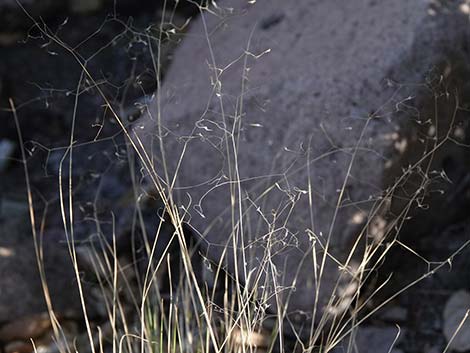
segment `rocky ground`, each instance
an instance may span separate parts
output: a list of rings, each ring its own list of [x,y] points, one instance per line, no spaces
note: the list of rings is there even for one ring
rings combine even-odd
[[[115,9],[113,2],[75,2],[65,6],[52,2],[27,2],[29,13],[40,22],[42,33],[25,14],[9,2],[0,2],[0,118],[2,125],[0,132],[0,275],[0,342],[5,352],[32,351],[28,336],[37,338],[40,345],[47,346],[52,328],[47,313],[29,218],[26,182],[17,130],[9,101],[13,99],[24,144],[38,232],[37,243],[44,247],[44,269],[50,288],[50,297],[61,321],[71,337],[84,333],[84,321],[68,246],[71,234],[65,232],[61,216],[58,184],[60,180],[69,183],[67,148],[73,125],[75,146],[72,160],[74,239],[78,247],[98,243],[98,229],[110,239],[114,221],[120,250],[130,252],[131,246],[139,246],[129,241],[134,209],[133,185],[139,187],[139,168],[130,161],[126,141],[118,124],[89,80],[79,80],[82,70],[79,61],[84,64],[112,105],[128,124],[140,113],[139,99],[153,93],[156,85],[151,50],[155,56],[161,49],[163,66],[169,61],[171,50],[179,41],[179,34],[175,32],[171,40],[165,36],[163,46],[156,45],[161,16],[160,3],[120,2]],[[85,278],[84,289],[92,322],[99,323],[106,315],[96,295],[96,285],[90,272]],[[182,26],[193,13],[186,7],[167,13],[168,27]],[[149,229],[155,229],[154,213],[150,218],[144,214]],[[60,176],[61,163],[64,171]],[[60,40],[66,47],[55,41]]]
[[[44,313],[47,309],[41,294],[42,288],[35,258],[36,254],[30,231],[25,179],[16,129],[8,100],[13,97],[27,154],[27,163],[38,224],[37,228],[45,248],[45,272],[52,285],[51,294],[62,322],[71,336],[83,335],[85,330],[78,294],[69,284],[75,277],[68,255],[67,241],[62,222],[58,189],[59,178],[68,183],[68,158],[66,153],[73,123],[75,131],[72,176],[76,243],[88,241],[97,231],[97,223],[104,234],[112,234],[114,220],[120,236],[128,236],[130,214],[133,210],[131,192],[133,184],[139,183],[139,169],[129,158],[126,141],[116,121],[105,105],[95,86],[85,79],[81,80],[81,69],[76,57],[37,29],[8,2],[1,3],[10,20],[1,22],[0,33],[0,181],[0,343],[5,353],[30,352],[29,337],[42,337],[44,347],[49,347],[52,325]],[[90,72],[115,109],[127,117],[128,125],[138,114],[138,100],[155,91],[154,68],[149,52],[160,50],[151,37],[158,35],[158,25],[161,14],[159,6],[124,6],[116,10],[106,2],[72,2],[68,5],[44,9],[33,3],[31,10],[37,20],[41,15],[47,25],[47,32],[68,45]],[[461,290],[470,289],[470,250],[465,249],[434,273],[402,293],[364,323],[357,333],[358,352],[387,352],[394,342],[393,352],[432,353],[444,351],[449,340],[445,333],[452,320],[451,314],[445,315],[447,301]],[[408,245],[405,229],[401,240],[417,253],[398,246],[383,265],[381,275],[373,278],[378,283],[394,273],[384,295],[370,302],[369,311],[396,291],[443,263],[469,239],[470,223],[464,218],[417,237]],[[161,50],[164,66],[171,62],[172,50],[182,37],[182,31],[166,39]],[[181,27],[193,13],[190,7],[170,13],[167,21]],[[468,326],[464,326],[463,332],[456,349],[461,352],[470,351]],[[98,307],[89,313],[97,323],[103,319]],[[469,305],[457,299],[457,317]],[[152,230],[156,221],[149,215],[148,226]],[[58,175],[61,164],[64,168],[63,175]],[[80,98],[75,106],[77,91]],[[94,292],[92,286],[84,290]],[[74,107],[77,114],[74,122]]]

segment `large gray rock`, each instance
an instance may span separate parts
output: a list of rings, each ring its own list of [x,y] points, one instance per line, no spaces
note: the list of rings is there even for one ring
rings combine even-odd
[[[304,313],[310,318],[320,313],[336,314],[348,306],[350,297],[356,293],[354,284],[364,269],[361,253],[367,244],[379,244],[395,227],[393,220],[403,215],[402,211],[415,208],[424,195],[425,186],[433,184],[431,169],[446,165],[459,176],[458,162],[466,157],[463,149],[444,142],[433,160],[424,157],[420,168],[404,168],[420,159],[446,137],[465,139],[465,127],[449,131],[453,116],[457,124],[465,113],[456,110],[456,96],[464,97],[469,87],[465,87],[468,22],[467,11],[460,1],[357,0],[351,1],[270,0],[266,1],[220,1],[213,12],[204,12],[177,51],[162,88],[142,123],[135,130],[152,159],[154,171],[173,192],[174,200],[207,251],[208,257],[217,263],[222,255],[230,271],[252,288],[256,285],[271,294],[276,292],[279,300],[267,299],[273,312],[281,302],[289,313]]]

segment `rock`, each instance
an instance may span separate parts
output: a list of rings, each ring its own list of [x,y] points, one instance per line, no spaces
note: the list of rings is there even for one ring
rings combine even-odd
[[[440,353],[444,350],[437,346],[433,346],[425,350],[425,353]]]
[[[352,352],[369,353],[402,353],[402,350],[395,348],[395,346],[399,341],[403,334],[398,335],[399,331],[397,327],[382,327],[364,326],[357,329],[355,336],[352,350],[348,349],[349,339],[343,340],[344,344],[334,348],[334,353]]]
[[[19,42],[23,37],[22,33],[14,32],[9,32],[5,33],[0,33],[0,46],[11,46]],[[0,94],[1,92],[1,83],[0,85]]]
[[[17,318],[10,322],[0,327],[0,341],[4,349],[5,353],[10,353],[17,352],[21,353],[36,352],[59,352],[62,348],[71,346],[75,340],[78,334],[78,327],[76,322],[67,320],[64,316],[56,313],[56,318],[60,327],[61,336],[58,341],[55,336],[50,317],[48,313],[40,313]],[[34,347],[32,344],[32,339],[34,342]]]
[[[389,326],[382,327],[368,326],[361,326],[354,331],[354,337],[351,341],[350,335],[341,341],[342,342],[333,348],[332,352],[335,353],[356,352],[365,353],[402,353],[402,350],[395,348],[396,344],[400,342],[401,337],[403,337],[403,333],[399,333],[398,328]]]
[[[229,271],[252,288],[262,282],[268,310],[275,313],[279,304],[302,323],[316,313],[334,316],[348,308],[357,291],[358,272],[364,270],[361,254],[365,245],[381,244],[393,230],[394,222],[407,207],[420,208],[411,199],[425,196],[429,158],[422,158],[421,168],[408,168],[449,134],[460,141],[467,140],[463,112],[456,110],[455,123],[461,129],[449,130],[456,105],[456,89],[461,102],[470,87],[465,83],[469,73],[465,57],[468,18],[458,7],[458,2],[359,0],[344,2],[298,0],[294,7],[282,0],[263,1],[223,1],[193,23],[188,36],[177,50],[161,91],[152,102],[148,113],[134,130],[152,159],[143,163],[165,184],[166,192],[171,184],[174,200],[194,235],[199,238],[208,258],[218,263],[222,256]],[[449,143],[442,143],[428,168],[451,173],[453,165],[465,165],[468,155],[465,149]],[[433,202],[432,220],[438,222],[453,216],[441,196],[440,202]],[[445,188],[443,183],[436,182],[433,186]]]
[[[0,222],[0,323],[11,323],[22,317],[35,317],[47,311],[32,238],[29,221],[19,220],[11,220],[7,223]],[[44,269],[53,308],[56,313],[66,313],[81,319],[82,312],[76,279],[66,245],[49,240],[49,234],[45,232],[43,243]],[[94,313],[93,307],[88,303],[89,316],[93,317]],[[83,283],[86,299],[89,289],[86,283]]]
[[[443,331],[448,343],[450,349],[460,352],[462,352],[470,350],[470,322],[468,319],[470,308],[470,293],[462,289],[461,291],[455,292],[448,300],[444,309],[443,317],[444,319],[444,324]]]
[[[5,139],[1,139],[0,142],[0,172],[2,172],[8,164],[9,160],[12,156],[13,150],[14,152],[15,147],[14,143],[10,141]]]
[[[5,198],[0,198],[0,219],[9,219],[13,218],[17,219],[21,217],[27,218],[29,209],[26,197],[23,199],[16,199],[4,197]]]
[[[51,328],[52,324],[48,313],[41,313],[20,318],[8,323],[0,328],[0,341],[5,342],[13,341],[18,340],[28,340],[31,338],[37,338],[41,336]]]
[[[103,4],[103,0],[70,0],[70,3],[71,11],[75,13],[85,14],[91,12],[95,11],[101,8]]]
[[[380,314],[380,318],[385,321],[396,323],[406,322],[408,316],[408,312],[406,308],[399,306],[393,306],[389,308],[387,308]]]
[[[5,353],[30,353],[34,352],[34,348],[30,342],[16,341],[15,341],[7,344],[6,344],[4,349]]]

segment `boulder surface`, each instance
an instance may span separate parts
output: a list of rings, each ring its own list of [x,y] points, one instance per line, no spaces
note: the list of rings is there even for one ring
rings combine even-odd
[[[162,88],[155,96],[146,115],[135,129],[153,163],[153,172],[164,182],[195,235],[199,237],[208,257],[217,264],[223,255],[225,265],[238,279],[253,288],[263,288],[270,310],[285,309],[298,322],[324,314],[336,315],[349,305],[365,268],[372,266],[363,259],[363,251],[391,236],[405,213],[419,207],[429,187],[431,171],[457,164],[467,157],[465,150],[450,141],[465,141],[464,112],[458,109],[466,92],[468,27],[468,10],[461,1],[355,0],[297,0],[295,4],[281,0],[259,1],[228,1],[218,1],[218,6],[201,14],[176,52]]]

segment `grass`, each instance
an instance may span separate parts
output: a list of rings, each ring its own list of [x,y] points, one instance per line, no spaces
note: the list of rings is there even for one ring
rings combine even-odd
[[[118,222],[113,219],[112,243],[106,241],[97,217],[97,236],[89,247],[76,247],[74,214],[72,169],[76,152],[75,135],[76,109],[74,114],[68,143],[59,169],[59,185],[61,216],[80,295],[85,333],[74,342],[65,339],[66,333],[59,320],[49,293],[41,246],[43,228],[35,212],[26,154],[14,101],[10,99],[11,111],[17,125],[26,180],[33,239],[56,348],[59,353],[84,352],[140,353],[213,352],[329,352],[340,345],[348,352],[354,352],[356,330],[365,322],[401,294],[448,265],[454,257],[467,247],[468,242],[464,243],[459,250],[440,263],[428,263],[428,270],[410,283],[405,284],[384,300],[375,302],[382,289],[387,286],[388,278],[369,288],[390,250],[400,246],[415,255],[420,256],[398,238],[412,210],[423,201],[432,182],[433,156],[452,139],[453,122],[443,138],[437,140],[386,189],[367,216],[368,221],[359,232],[346,262],[338,265],[346,272],[353,272],[347,286],[350,290],[346,301],[331,296],[328,310],[316,306],[312,315],[315,319],[307,331],[300,334],[287,317],[289,296],[285,296],[278,283],[269,248],[259,267],[272,276],[265,277],[262,270],[229,273],[225,271],[225,261],[231,246],[226,246],[220,259],[206,259],[195,244],[189,243],[193,237],[176,198],[172,191],[176,176],[170,175],[167,169],[155,170],[152,155],[124,121],[122,114],[106,95],[88,69],[89,62],[81,57],[43,24],[31,17],[41,34],[69,52],[83,71],[77,86],[77,93],[85,80],[91,82],[120,126],[127,142],[132,184],[131,198],[133,210],[132,229],[143,233],[144,269],[138,267],[142,263],[141,254],[123,255],[118,252]],[[419,183],[407,197],[399,214],[378,240],[363,244],[364,235],[379,221],[386,204],[398,194],[409,179],[419,176]],[[150,190],[142,190],[132,162],[134,157],[149,177],[152,191],[157,197],[164,211],[153,235],[147,234],[143,211]],[[233,183],[232,194],[235,200],[241,200],[241,181],[238,175],[237,142],[234,134],[227,138],[228,159],[233,162],[229,175]],[[89,299],[83,286],[82,273],[84,268],[93,269],[98,294]],[[161,20],[157,34],[145,34],[150,46],[162,44],[172,30]],[[160,51],[151,51],[157,83],[156,99],[159,103],[162,81]],[[316,293],[320,292],[322,281],[322,271],[329,253],[327,244],[323,244],[325,252],[315,262],[319,269]],[[103,320],[97,323],[89,317],[90,299],[103,310]],[[171,236],[162,253],[158,249],[170,223]],[[242,214],[244,206],[240,203],[232,205],[232,218],[237,219],[237,213]],[[336,203],[339,211],[348,181],[346,177]],[[267,305],[274,297],[278,310],[271,313]],[[351,169],[362,138],[352,150]],[[169,157],[161,145],[162,156],[158,156],[164,163]],[[357,266],[353,270],[351,264],[360,252]],[[162,12],[172,12],[166,1]],[[221,87],[220,76],[215,76],[216,87]],[[158,122],[162,114],[159,110],[155,112]],[[341,275],[334,287],[339,287],[342,279]],[[330,231],[330,236],[336,223],[333,219]],[[201,12],[210,10],[201,6]],[[314,247],[311,256],[317,256]],[[76,108],[79,97],[76,93]]]

